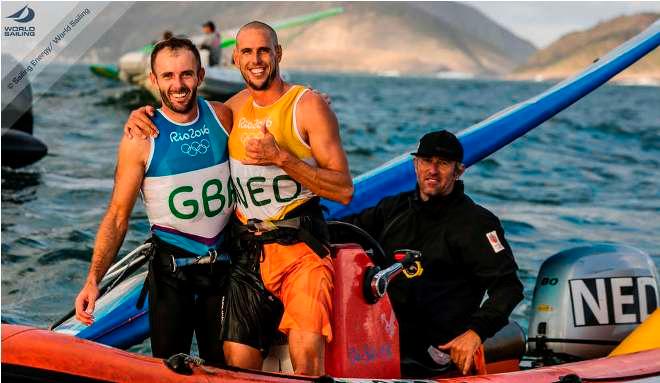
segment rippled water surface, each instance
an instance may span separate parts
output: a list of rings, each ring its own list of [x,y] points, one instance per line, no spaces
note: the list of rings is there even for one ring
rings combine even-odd
[[[464,178],[468,195],[500,216],[517,259],[527,296],[515,311],[515,318],[525,324],[537,271],[544,259],[563,249],[594,242],[616,242],[632,245],[650,254],[660,266],[660,180],[660,88],[605,86],[501,151],[467,170]],[[127,86],[93,76],[85,67],[74,68],[51,89],[45,90],[34,84],[34,92],[39,96],[34,106],[35,134],[49,146],[49,155],[36,165],[17,171],[2,169],[2,321],[45,326],[69,310],[86,275],[96,230],[110,196],[117,143],[130,108],[143,102],[141,93]],[[398,79],[360,76],[293,74],[293,80],[329,93],[341,126],[341,135],[355,176],[415,147],[418,138],[425,132],[442,128],[457,132],[508,106],[544,91],[550,84],[466,80]],[[148,225],[142,205],[137,204],[122,252],[137,246],[147,235]]]

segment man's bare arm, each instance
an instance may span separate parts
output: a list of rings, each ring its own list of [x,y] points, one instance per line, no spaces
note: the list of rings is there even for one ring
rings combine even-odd
[[[149,142],[140,140],[132,140],[124,136],[120,144],[117,165],[115,173],[115,182],[110,203],[99,228],[96,238],[90,269],[85,283],[75,302],[76,310],[76,317],[85,324],[90,324],[93,320],[92,314],[98,294],[98,284],[106,273],[122,243],[127,230],[129,218],[137,197],[144,175],[146,160],[146,156],[149,151]]]
[[[144,176],[146,161],[145,154],[150,150],[149,143],[133,142],[124,138],[120,144],[117,165],[115,173],[115,182],[109,206],[99,228],[95,243],[93,256],[89,276],[98,283],[107,271],[123,241],[128,225],[129,218],[138,195]]]
[[[303,138],[307,138],[318,167],[311,166],[287,151],[279,148],[275,142],[274,137],[263,127],[264,138],[258,139],[251,139],[246,146],[246,152],[248,159],[245,164],[266,165],[273,164],[283,169],[287,174],[319,196],[345,204],[351,201],[353,190],[353,185],[348,166],[346,155],[341,145],[337,119],[324,100],[319,95],[308,91],[301,99],[297,109],[296,117]]]

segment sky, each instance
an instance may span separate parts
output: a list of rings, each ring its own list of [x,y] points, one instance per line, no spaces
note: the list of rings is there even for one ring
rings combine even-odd
[[[511,31],[518,36],[527,40],[539,48],[543,48],[565,34],[578,30],[587,29],[602,21],[618,16],[650,11],[660,13],[660,1],[637,1],[621,2],[617,1],[571,2],[565,1],[543,2],[532,2],[528,1],[520,2],[507,1],[497,2],[488,2],[480,1],[466,3],[476,8],[493,20]]]

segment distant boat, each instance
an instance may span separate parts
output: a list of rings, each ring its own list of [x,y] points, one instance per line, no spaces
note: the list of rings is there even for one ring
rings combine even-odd
[[[377,72],[378,76],[385,77],[400,77],[401,75],[400,71],[394,70],[387,70],[383,71]]]
[[[471,73],[456,71],[442,71],[440,72],[436,72],[435,77],[441,79],[472,79],[476,76],[475,75]]]
[[[119,68],[115,65],[111,65],[92,64],[89,69],[95,74],[102,77],[113,79],[119,79]]]
[[[206,68],[206,73],[204,81],[200,89],[201,93],[222,94],[228,94],[232,95],[240,91],[245,88],[245,83],[241,74],[238,70],[232,67],[219,67],[215,66]],[[289,76],[284,71],[282,74],[285,79]]]
[[[153,88],[149,80],[150,64],[150,55],[153,48],[151,43],[139,50],[128,52],[120,57],[117,66],[105,65],[91,65],[90,70],[96,75],[107,78],[118,79],[147,89],[156,99],[160,98],[158,90]],[[209,66],[209,51],[205,49],[200,49],[200,54],[206,73],[205,79],[199,89],[200,94],[210,97],[227,98],[245,88],[244,81],[239,71],[234,67],[229,65],[223,66]],[[274,29],[279,30],[300,26],[342,13],[344,8],[338,7],[303,15],[272,24]],[[224,38],[220,44],[220,48],[230,48],[236,43],[235,35],[237,30],[222,31],[220,35],[233,37]],[[199,40],[198,36],[194,36],[190,39],[194,42]],[[289,76],[282,72],[282,77],[286,80]]]
[[[625,78],[618,81],[618,85],[635,86],[660,86],[660,79],[649,77],[639,77],[635,78]]]

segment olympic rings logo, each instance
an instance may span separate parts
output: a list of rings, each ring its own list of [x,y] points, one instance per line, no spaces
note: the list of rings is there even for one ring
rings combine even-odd
[[[189,156],[194,157],[199,154],[205,154],[208,150],[210,146],[210,142],[206,139],[203,139],[198,142],[194,141],[189,144],[185,143],[181,145],[181,151]]]

